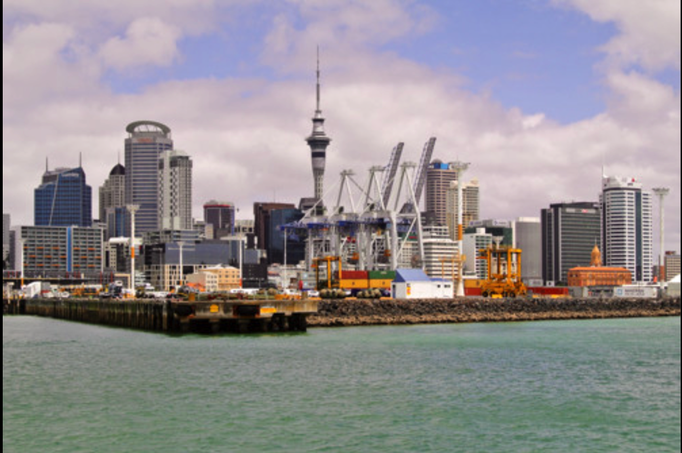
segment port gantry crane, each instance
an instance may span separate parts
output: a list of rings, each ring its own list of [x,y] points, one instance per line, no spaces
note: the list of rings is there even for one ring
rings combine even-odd
[[[372,270],[395,269],[402,263],[409,262],[414,252],[415,241],[420,263],[424,263],[424,252],[419,204],[426,178],[426,172],[434,149],[436,138],[432,137],[424,145],[419,166],[411,162],[400,163],[404,146],[402,142],[395,146],[385,167],[374,166],[369,169],[368,181],[364,188],[356,182],[353,170],[343,170],[340,175],[340,181],[336,203],[329,212],[321,214],[317,208],[317,204],[309,209],[301,220],[280,227],[286,235],[295,231],[306,236],[306,267],[310,270],[316,262],[327,257],[338,257],[345,269]],[[394,182],[399,175],[399,183],[394,194]],[[380,184],[379,173],[384,173]],[[410,247],[405,247],[408,242],[412,243]],[[341,202],[347,198],[347,205]]]

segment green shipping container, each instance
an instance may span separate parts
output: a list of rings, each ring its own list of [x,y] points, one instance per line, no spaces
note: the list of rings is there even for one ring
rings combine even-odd
[[[395,279],[396,272],[394,271],[389,271],[383,270],[385,271],[370,271],[368,272],[370,281],[371,280],[391,280],[391,281]]]

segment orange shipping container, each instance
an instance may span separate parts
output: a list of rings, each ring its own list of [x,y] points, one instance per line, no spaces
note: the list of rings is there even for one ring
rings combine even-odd
[[[341,279],[340,282],[340,288],[347,289],[368,289],[368,279]]]
[[[388,289],[392,288],[391,287],[392,280],[390,279],[374,279],[369,281],[369,288]]]
[[[464,282],[464,287],[467,288],[480,288],[481,286],[482,280],[476,279],[466,278],[462,281]]]

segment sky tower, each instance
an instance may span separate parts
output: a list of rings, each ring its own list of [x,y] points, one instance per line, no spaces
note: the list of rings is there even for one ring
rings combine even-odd
[[[331,140],[324,132],[324,119],[320,107],[320,81],[319,58],[319,49],[318,47],[317,58],[317,63],[316,108],[313,120],[313,129],[311,134],[306,140],[311,150],[311,157],[314,180],[314,196],[317,202],[323,198],[324,190],[324,175],[326,156],[326,149]]]

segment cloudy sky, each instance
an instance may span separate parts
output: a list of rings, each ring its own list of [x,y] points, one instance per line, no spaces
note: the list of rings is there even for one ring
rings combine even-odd
[[[140,119],[156,120],[171,127],[176,148],[189,152],[194,162],[194,217],[202,218],[201,205],[212,198],[236,202],[240,218],[250,217],[254,201],[296,202],[314,191],[309,151],[304,139],[310,133],[315,101],[315,48],[321,48],[322,108],[331,142],[327,155],[326,185],[331,191],[343,169],[353,169],[362,184],[371,165],[385,165],[394,145],[405,141],[403,159],[418,162],[424,142],[436,135],[435,157],[444,161],[461,160],[472,163],[466,177],[479,177],[481,188],[481,209],[483,218],[512,219],[521,216],[538,217],[541,209],[559,201],[597,201],[603,165],[607,174],[638,178],[647,189],[664,186],[672,190],[666,201],[666,249],[680,250],[680,0],[281,0],[90,0],[3,0],[3,212],[12,214],[12,224],[33,223],[33,195],[48,158],[50,167],[77,165],[80,153],[97,210],[97,191],[123,151],[126,124]]]

